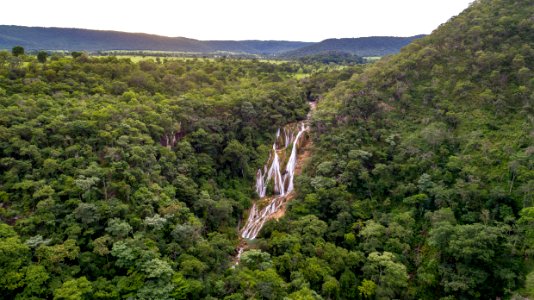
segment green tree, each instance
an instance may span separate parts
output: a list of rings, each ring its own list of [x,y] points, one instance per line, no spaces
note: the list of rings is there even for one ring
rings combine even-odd
[[[21,294],[23,298],[28,298],[41,296],[47,294],[47,282],[51,276],[50,275],[43,266],[34,264],[26,267],[25,282],[25,286],[23,291]]]
[[[403,264],[395,261],[396,260],[394,254],[389,252],[384,252],[381,254],[378,252],[373,252],[368,255],[367,261],[362,270],[367,278],[371,278],[372,282],[376,282],[377,285],[376,290],[376,298],[383,299],[392,298],[401,295],[402,291],[408,284],[408,276],[406,268]]]
[[[84,54],[82,53],[84,52],[75,51],[71,52],[71,56],[75,59],[80,57]]]
[[[25,51],[25,49],[21,46],[16,46],[12,48],[12,52],[11,50],[13,56],[18,56],[16,57],[24,55]]]
[[[534,252],[534,207],[528,207],[520,210],[520,217],[518,221],[518,225],[521,232],[524,238],[523,245],[522,249],[525,254],[531,256]]]
[[[367,279],[363,279],[362,284],[358,286],[359,294],[359,295],[365,299],[372,299],[373,295],[375,295],[376,289],[377,289],[377,285],[372,281]]]
[[[252,249],[242,253],[240,261],[240,264],[243,266],[253,270],[257,269],[261,270],[265,270],[271,267],[272,265],[271,259],[269,254],[256,249]]]
[[[340,285],[338,281],[333,277],[331,276],[327,276],[329,277],[325,278],[324,282],[322,285],[322,295],[324,295],[326,299],[337,299],[339,298],[340,290]]]
[[[142,267],[147,279],[137,293],[137,297],[140,299],[161,299],[163,300],[172,299],[171,294],[174,288],[174,285],[171,280],[174,274],[172,267],[165,261],[156,258],[146,262]]]
[[[87,280],[85,276],[75,279],[70,279],[64,282],[59,288],[55,289],[54,294],[54,300],[73,300],[90,299],[90,294],[92,290],[91,282]]]
[[[25,276],[24,267],[29,264],[31,255],[30,248],[25,244],[21,242],[19,237],[9,225],[5,224],[0,224],[0,267],[0,290],[14,290],[24,285],[24,278]]]
[[[307,287],[305,287],[288,295],[287,299],[296,300],[319,300],[324,299],[314,291]]]
[[[117,218],[113,218],[108,221],[108,225],[105,230],[112,236],[118,238],[124,238],[128,236],[132,231],[132,226],[127,222],[123,220],[121,220]]]
[[[41,63],[45,63],[47,61],[48,53],[44,51],[39,51],[37,55],[37,60]]]
[[[248,173],[248,164],[249,160],[248,149],[244,146],[237,140],[231,140],[223,152],[225,161],[230,165],[232,170],[237,174],[244,176]]]
[[[283,298],[286,294],[285,289],[286,284],[280,276],[272,268],[264,271],[258,270],[253,271],[245,269],[238,274],[239,282],[244,294],[247,298],[279,299]]]
[[[340,280],[339,278],[340,288],[340,296],[344,299],[357,299],[358,295],[358,281],[355,274],[347,268],[341,275]]]

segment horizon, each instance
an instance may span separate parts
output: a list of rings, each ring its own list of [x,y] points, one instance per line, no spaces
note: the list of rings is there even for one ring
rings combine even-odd
[[[95,0],[81,9],[64,0],[57,0],[53,3],[34,0],[27,0],[28,10],[20,10],[14,2],[4,3],[4,10],[12,12],[3,17],[3,24],[31,27],[51,27],[140,33],[172,37],[184,37],[203,41],[214,40],[241,40],[321,42],[326,39],[383,36],[407,37],[430,33],[443,23],[455,16],[468,7],[472,0],[409,0],[401,2],[390,0],[379,0],[366,3],[353,2],[344,0],[314,1],[303,3],[275,0],[267,3],[257,2],[253,3],[243,0],[218,1],[210,0],[193,1],[181,3],[167,3],[163,0],[154,0],[149,5],[140,1],[113,1]]]
[[[150,33],[144,32],[132,32],[116,30],[108,29],[96,29],[73,27],[67,27],[45,26],[28,26],[22,25],[4,24],[0,24],[0,26],[5,26],[22,27],[31,28],[54,29],[77,30],[99,31],[106,32],[114,32],[132,34],[142,34],[147,35],[158,36],[168,38],[183,38],[196,40],[201,41],[262,41],[267,42],[271,41],[276,42],[292,42],[315,43],[319,43],[326,40],[353,39],[358,39],[378,37],[387,37],[404,38],[408,38],[418,36],[424,36],[428,34],[417,34],[409,36],[382,35],[367,36],[349,37],[343,37],[329,38],[319,41],[315,42],[311,42],[299,40],[291,40],[271,39],[267,40],[261,39],[241,39],[237,40],[225,39],[214,39],[210,40],[198,39],[194,37],[184,36],[170,36]]]

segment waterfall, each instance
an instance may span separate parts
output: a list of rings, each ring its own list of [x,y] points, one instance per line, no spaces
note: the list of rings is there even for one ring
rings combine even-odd
[[[257,173],[256,174],[256,192],[260,197],[261,198],[265,197],[266,190],[266,186],[264,186],[264,182],[265,178],[264,173],[262,173],[261,169],[258,169]]]
[[[297,163],[299,142],[307,128],[303,121],[295,126],[289,125],[281,129],[277,130],[275,142],[273,144],[270,156],[268,161],[264,167],[259,169],[256,174],[256,191],[260,199],[265,199],[267,195],[267,187],[272,181],[274,194],[269,200],[269,202],[263,209],[259,210],[255,202],[250,211],[249,216],[241,232],[242,237],[248,239],[255,239],[257,235],[267,220],[281,208],[287,195],[293,191],[294,187],[293,183],[295,170]],[[284,153],[291,145],[291,153],[288,159],[285,160],[286,155],[282,155],[285,161],[281,161],[280,154]],[[281,166],[286,162],[283,173]],[[283,137],[280,136],[283,131]],[[298,131],[295,135],[296,129]]]
[[[300,139],[301,136],[306,129],[304,124],[302,122],[301,124],[301,128],[298,133],[295,139],[289,160],[288,161],[286,168],[286,173],[288,177],[288,185],[286,193],[289,193],[293,191],[293,190],[294,184],[293,186],[294,172],[296,167],[297,159],[298,144],[297,144]]]

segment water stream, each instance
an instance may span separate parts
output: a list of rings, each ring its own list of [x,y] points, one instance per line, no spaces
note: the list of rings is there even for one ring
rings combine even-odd
[[[254,203],[251,209],[247,220],[240,232],[242,238],[252,240],[256,238],[266,221],[273,217],[284,205],[287,198],[294,188],[294,181],[295,171],[298,160],[299,148],[302,147],[305,141],[305,133],[308,129],[307,120],[296,124],[290,124],[278,129],[276,135],[267,163],[256,172],[256,191],[260,199]],[[238,259],[244,248],[242,246],[238,248]],[[315,103],[310,103],[313,111]],[[259,205],[267,203],[262,209]]]
[[[241,237],[248,239],[255,239],[265,222],[283,206],[285,198],[293,191],[294,187],[293,183],[297,159],[298,149],[302,142],[302,137],[307,128],[304,122],[295,125],[289,125],[277,131],[275,142],[273,144],[269,160],[263,168],[258,170],[256,176],[256,191],[260,198],[260,201],[254,203],[250,211],[249,216],[244,226],[241,231]],[[258,208],[258,203],[264,203],[263,199],[268,199],[268,204],[262,209]],[[273,196],[267,197],[267,190],[271,183]],[[287,153],[288,149],[292,149],[288,159]]]

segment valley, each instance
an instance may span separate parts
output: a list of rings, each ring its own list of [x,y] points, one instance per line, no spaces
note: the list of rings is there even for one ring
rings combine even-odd
[[[318,43],[266,41],[210,41],[83,30],[24,28],[0,26],[0,44],[8,40],[8,50],[0,52],[0,293],[7,299],[534,299],[534,40],[534,6],[527,0],[478,0],[428,35],[404,39],[402,47],[388,39],[376,54],[351,51],[364,39],[331,39]],[[200,56],[179,55],[177,43]],[[66,51],[43,51],[40,45],[48,44]],[[221,49],[247,55],[221,55]],[[90,48],[87,40],[105,41]],[[119,51],[115,43],[131,45]],[[42,39],[52,33],[50,42]]]

